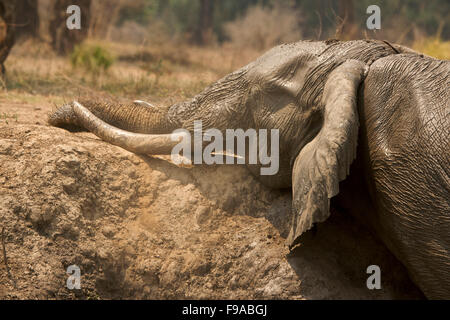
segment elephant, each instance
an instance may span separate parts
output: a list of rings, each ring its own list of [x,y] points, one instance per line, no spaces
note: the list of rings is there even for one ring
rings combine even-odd
[[[168,107],[156,107],[141,102],[120,105],[95,101],[75,101],[63,105],[49,115],[49,125],[61,127],[79,127],[89,130],[105,141],[139,154],[169,154],[178,141],[169,133],[182,127],[192,134],[195,120],[202,120],[204,128],[214,128],[223,131],[229,128],[263,128],[279,130],[279,172],[271,176],[258,175],[258,165],[248,165],[249,170],[265,184],[274,188],[292,188],[292,218],[286,243],[292,250],[306,232],[330,216],[330,203],[349,212],[370,228],[406,267],[411,278],[429,299],[450,299],[450,156],[449,61],[435,59],[398,44],[377,40],[361,40],[343,41],[331,39],[326,41],[305,40],[275,47],[247,65],[219,80],[191,99]]]

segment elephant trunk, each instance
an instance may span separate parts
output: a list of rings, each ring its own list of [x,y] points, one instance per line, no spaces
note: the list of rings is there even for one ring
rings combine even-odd
[[[72,103],[73,112],[79,124],[93,133],[105,141],[123,148],[134,153],[151,155],[160,154],[170,154],[175,146],[190,134],[186,132],[177,132],[169,134],[150,134],[136,133],[120,129],[107,123],[95,115],[88,109],[76,101]]]
[[[79,103],[94,115],[108,124],[117,128],[136,133],[148,134],[169,133],[180,126],[175,121],[171,121],[168,116],[168,108],[159,108],[143,103],[136,103],[127,105],[95,102],[83,100]],[[70,128],[73,127],[80,127],[90,130],[81,122],[79,117],[75,114],[73,102],[61,107],[49,116],[48,123],[53,126]]]

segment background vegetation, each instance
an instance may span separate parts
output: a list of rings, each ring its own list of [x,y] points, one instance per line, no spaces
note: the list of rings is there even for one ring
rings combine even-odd
[[[272,0],[17,0],[14,27],[16,37],[15,44],[5,64],[6,74],[0,82],[0,92],[11,95],[25,93],[33,95],[56,96],[64,95],[68,100],[74,95],[104,95],[127,99],[144,98],[168,103],[191,96],[208,84],[252,60],[269,48],[280,43],[304,39],[321,40],[336,38],[344,40],[367,38],[381,39],[403,44],[430,55],[443,59],[450,59],[450,1],[444,0]],[[72,4],[80,5],[82,13],[82,30],[67,30],[66,25],[66,7]],[[376,3],[381,9],[381,30],[370,30],[366,29],[367,7]],[[2,30],[0,22],[0,39]],[[4,3],[11,0],[0,0]]]

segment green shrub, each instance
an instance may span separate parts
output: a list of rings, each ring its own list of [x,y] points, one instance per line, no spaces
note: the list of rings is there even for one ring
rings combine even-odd
[[[92,73],[97,74],[101,71],[105,71],[112,65],[114,61],[114,57],[108,50],[97,44],[83,44],[75,46],[75,47],[71,55],[71,62],[72,66],[76,68],[80,67]]]

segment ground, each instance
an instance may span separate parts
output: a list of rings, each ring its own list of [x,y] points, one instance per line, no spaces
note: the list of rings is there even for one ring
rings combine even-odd
[[[88,132],[73,133],[46,125],[46,116],[54,108],[51,97],[17,97],[6,94],[0,98],[0,114],[16,115],[3,117],[0,123],[0,150],[1,162],[0,183],[0,213],[10,277],[2,257],[0,269],[0,299],[50,298],[63,299],[79,298],[98,299],[121,298],[190,298],[334,299],[367,299],[420,298],[421,294],[410,281],[405,270],[377,239],[346,214],[333,210],[331,219],[322,224],[290,254],[285,245],[291,198],[290,190],[280,191],[266,189],[241,166],[215,166],[177,167],[165,158],[139,156],[103,142]],[[366,286],[366,267],[373,264],[379,265],[382,271],[382,290],[368,290]],[[81,290],[66,289],[67,267],[74,264],[81,268]]]
[[[125,52],[109,73],[99,78],[90,78],[70,67],[65,59],[52,56],[40,47],[16,47],[8,59],[8,78],[0,94],[0,228],[4,228],[0,258],[0,299],[187,299],[422,299],[422,295],[410,280],[405,269],[380,242],[363,227],[343,212],[332,209],[331,218],[305,237],[297,248],[290,252],[285,244],[291,212],[291,190],[270,190],[258,182],[245,168],[238,166],[211,166],[177,167],[166,158],[140,156],[104,142],[88,132],[74,133],[46,125],[47,115],[59,105],[81,94],[100,96],[117,92],[114,97],[121,100],[142,99],[162,104],[172,103],[190,96],[212,81],[243,64],[227,52],[213,49],[207,59],[191,51],[158,58],[167,69],[160,74],[152,68],[155,57],[141,53],[138,61]],[[380,265],[382,289],[370,291],[366,285],[368,265]],[[66,268],[75,264],[81,268],[81,289],[68,290]],[[220,59],[220,70],[204,67]]]

